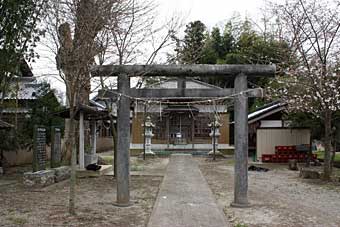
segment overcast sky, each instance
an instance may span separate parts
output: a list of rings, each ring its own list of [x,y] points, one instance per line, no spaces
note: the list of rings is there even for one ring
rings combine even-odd
[[[214,26],[223,24],[236,13],[239,13],[242,17],[246,16],[254,20],[258,20],[262,17],[261,9],[263,9],[265,4],[264,0],[154,0],[158,5],[160,20],[167,18],[169,18],[174,15],[179,15],[184,18],[185,24],[196,20],[200,20],[207,26],[209,30]],[[62,91],[62,93],[65,89],[62,82],[59,82],[51,76],[41,76],[43,75],[50,74],[56,76],[57,72],[55,68],[53,54],[45,50],[45,51],[40,47],[38,51],[42,58],[36,60],[36,63],[32,64],[34,74],[40,78],[46,79],[50,82],[52,87]],[[282,2],[285,0],[274,0],[277,2]]]
[[[175,12],[181,12],[185,15],[187,15],[186,21],[188,22],[196,20],[200,20],[210,28],[220,23],[224,22],[228,19],[236,12],[240,13],[242,16],[257,17],[261,15],[261,8],[263,8],[265,4],[264,0],[155,0],[159,3],[160,13],[170,16]]]

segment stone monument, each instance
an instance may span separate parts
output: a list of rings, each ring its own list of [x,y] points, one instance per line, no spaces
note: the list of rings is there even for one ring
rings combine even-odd
[[[39,126],[35,126],[34,131],[34,143],[33,156],[33,160],[32,165],[33,163],[33,172],[35,172],[46,169],[47,156],[46,151],[46,128],[44,127]]]
[[[58,127],[52,127],[51,134],[51,168],[56,168],[60,166],[61,164],[61,129]]]

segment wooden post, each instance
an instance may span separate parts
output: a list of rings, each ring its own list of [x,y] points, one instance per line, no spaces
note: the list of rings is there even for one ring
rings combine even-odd
[[[146,135],[145,137],[146,133],[146,129],[145,125],[146,121],[146,113],[147,107],[145,102],[144,108],[143,123],[143,133],[144,131],[143,136],[143,160],[146,160]]]
[[[214,112],[213,125],[213,159],[215,162],[216,158],[216,123],[215,114]]]
[[[240,73],[242,74],[237,75],[234,82],[235,93],[241,93],[241,94],[236,96],[234,100],[235,112],[234,111],[235,127],[234,131],[235,147],[235,162],[234,171],[235,169],[234,178],[234,200],[231,206],[236,207],[247,207],[250,205],[248,201],[248,150],[248,98],[243,94],[240,92],[247,90],[247,75]]]
[[[195,139],[194,141],[195,127],[194,123],[195,125],[194,117],[192,114],[191,127],[191,137],[192,149],[196,148],[194,147]]]
[[[130,176],[129,172],[130,170],[129,166],[130,160],[130,99],[123,95],[128,95],[128,91],[130,88],[130,79],[127,74],[120,74],[118,77],[118,90],[120,94],[122,94],[119,98],[118,107],[117,130],[118,139],[117,144],[117,197],[116,206],[130,206],[130,191],[129,187],[130,181]]]
[[[97,140],[96,125],[96,121],[94,121],[96,120],[92,121],[92,126],[91,124],[92,130],[91,129],[92,133],[92,145],[91,154],[94,155],[96,154],[96,144]]]
[[[81,110],[80,112],[79,123],[79,167],[80,169],[84,169],[85,165],[84,167],[84,114]]]
[[[166,127],[167,141],[167,148],[171,147],[170,146],[170,121],[169,123],[170,119],[170,114],[168,114],[166,120]]]

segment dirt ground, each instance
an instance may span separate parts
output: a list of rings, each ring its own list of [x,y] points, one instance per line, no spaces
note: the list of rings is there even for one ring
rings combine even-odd
[[[107,226],[128,227],[141,227],[146,225],[152,210],[167,163],[167,159],[154,159],[144,162],[134,158],[131,163],[131,168],[140,173],[131,177],[131,198],[134,203],[131,207],[123,208],[118,208],[112,205],[116,198],[116,182],[112,176],[104,176],[96,178],[87,178],[77,179],[77,215],[74,217],[67,214],[68,203],[69,183],[66,181],[46,187],[42,189],[29,189],[24,187],[20,180],[22,176],[23,169],[12,169],[6,176],[0,177],[0,226],[23,226],[27,227],[48,226],[94,226],[103,227]],[[154,177],[153,173],[158,173]]]
[[[116,182],[112,176],[104,176],[96,178],[86,178],[78,179],[77,186],[77,216],[70,216],[67,211],[69,183],[65,181],[42,189],[29,189],[24,187],[21,182],[23,172],[28,169],[22,168],[11,169],[5,176],[0,176],[0,226],[23,226],[27,227],[46,226],[94,226],[141,227],[146,225],[150,216],[169,158],[163,158],[150,159],[146,161],[136,158],[131,158],[131,198],[135,205],[127,208],[118,208],[112,205],[116,198]],[[200,168],[215,196],[218,204],[225,213],[228,219],[236,227],[277,227],[285,226],[298,227],[306,226],[311,227],[315,226],[330,227],[340,226],[340,183],[326,183],[315,180],[303,180],[298,177],[298,172],[290,171],[283,165],[265,165],[271,170],[267,172],[249,172],[249,197],[252,207],[244,209],[231,208],[229,204],[233,201],[233,162],[231,158],[213,162],[209,159],[201,157],[195,159],[199,164]]]
[[[327,183],[317,180],[303,180],[298,177],[298,172],[288,170],[286,165],[269,165],[263,166],[271,169],[267,172],[253,172],[249,171],[249,197],[252,207],[244,209],[232,208],[229,206],[233,199],[233,162],[231,159],[214,162],[209,161],[205,158],[197,158],[201,170],[216,197],[218,204],[224,211],[229,220],[234,226],[263,227],[289,226],[294,227],[304,226],[313,227],[331,227],[340,226],[340,183]]]

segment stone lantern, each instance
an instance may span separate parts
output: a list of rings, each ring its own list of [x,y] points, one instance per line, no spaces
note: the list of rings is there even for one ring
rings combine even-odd
[[[212,151],[209,152],[209,155],[213,155],[215,150],[215,155],[221,155],[220,151],[218,151],[218,139],[220,136],[221,135],[220,132],[219,127],[220,129],[221,123],[216,119],[214,119],[214,121],[207,125],[211,128],[211,131],[209,135],[212,139],[212,147],[213,147]]]
[[[152,132],[152,130],[155,126],[151,121],[150,115],[146,117],[145,126],[144,124],[142,125],[145,129],[145,155],[155,155],[153,151],[152,153],[151,146],[151,138],[155,135]]]

